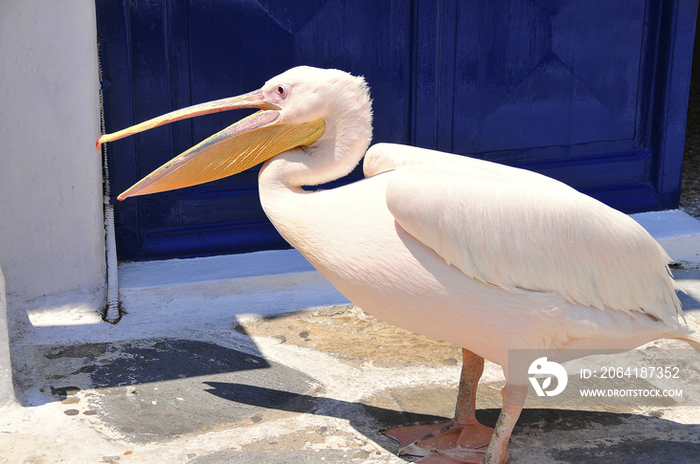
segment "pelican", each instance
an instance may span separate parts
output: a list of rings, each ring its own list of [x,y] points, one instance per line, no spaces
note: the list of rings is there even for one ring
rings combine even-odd
[[[241,108],[259,108],[256,112],[187,150],[122,193],[119,199],[195,185],[234,174],[263,162],[258,178],[262,208],[280,234],[353,303],[387,323],[461,346],[463,361],[455,417],[446,423],[400,427],[385,431],[400,442],[401,452],[425,457],[424,462],[506,463],[508,442],[527,395],[529,362],[546,354],[550,363],[573,359],[589,348],[604,352],[631,349],[660,338],[681,339],[700,349],[700,335],[684,320],[668,265],[670,258],[655,240],[631,218],[553,179],[526,170],[410,146],[382,143],[369,147],[372,135],[372,109],[366,80],[338,70],[296,67],[269,80],[260,90],[175,111],[98,139],[97,145],[170,122],[204,114]],[[506,376],[502,410],[494,430],[479,423],[474,416],[476,389],[486,359],[502,366]],[[312,192],[301,187],[323,184],[348,174],[364,156],[365,179],[342,187]],[[513,350],[535,354],[519,363],[508,358]]]

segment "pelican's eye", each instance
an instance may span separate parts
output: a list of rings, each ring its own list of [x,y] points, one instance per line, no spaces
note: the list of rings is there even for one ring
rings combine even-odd
[[[279,86],[278,84],[276,91],[277,93],[280,97],[285,98],[286,96],[286,91],[285,87],[281,84]]]

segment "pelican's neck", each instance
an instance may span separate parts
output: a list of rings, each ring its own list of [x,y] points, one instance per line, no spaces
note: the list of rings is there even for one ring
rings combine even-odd
[[[351,172],[363,157],[371,140],[372,133],[371,116],[371,104],[367,88],[362,79],[360,85],[350,86],[337,94],[333,100],[329,101],[323,116],[326,123],[326,129],[318,141],[308,147],[299,147],[276,156],[263,165],[259,175],[259,192],[262,206],[267,216],[284,238],[298,249],[304,239],[300,234],[299,226],[308,210],[308,191],[303,190],[301,186],[312,186],[326,183],[344,176]]]

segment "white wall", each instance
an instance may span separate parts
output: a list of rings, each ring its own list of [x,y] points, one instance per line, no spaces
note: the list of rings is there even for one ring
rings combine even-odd
[[[1,267],[0,270],[0,412],[4,412],[3,408],[16,404],[16,400],[13,382],[11,363],[10,348],[8,323],[6,311],[5,281]]]
[[[98,294],[103,290],[105,269],[102,210],[101,159],[94,146],[99,133],[99,115],[95,7],[94,0],[74,0],[61,2],[53,0],[3,0],[0,4],[0,261],[5,274],[8,294],[25,302],[41,296],[76,291]]]

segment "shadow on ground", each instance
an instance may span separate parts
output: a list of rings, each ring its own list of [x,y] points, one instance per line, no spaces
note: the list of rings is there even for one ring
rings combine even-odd
[[[527,453],[527,442],[538,443],[551,434],[566,443],[566,449],[559,446],[544,453],[557,462],[593,464],[612,462],[617,464],[634,463],[700,463],[700,426],[681,424],[660,418],[642,415],[570,410],[542,409],[525,409],[514,431],[510,462],[515,463],[520,461],[517,456],[520,452]],[[378,442],[376,429],[367,430],[366,414],[375,420],[369,424],[390,427],[411,422],[430,422],[449,418],[419,414],[357,403],[299,396],[296,400],[287,402],[282,409],[289,412],[309,412],[303,409],[296,409],[291,405],[316,403],[316,413],[348,420],[356,430],[369,438]],[[206,391],[225,400],[266,409],[276,407],[268,399],[280,396],[290,396],[289,392],[284,392],[258,386],[213,382],[205,382],[211,387]],[[477,418],[486,425],[494,428],[500,409],[483,409],[477,411]],[[642,431],[657,430],[661,436],[674,438],[649,437]],[[598,432],[604,428],[611,431],[608,437],[601,440]],[[389,452],[397,453],[397,446],[384,446]],[[616,432],[624,432],[623,436],[615,437]]]
[[[125,442],[142,443],[166,442],[175,439],[220,430],[258,426],[279,419],[305,414],[321,415],[346,421],[360,434],[392,453],[398,452],[398,444],[378,433],[380,429],[407,423],[445,420],[454,404],[451,388],[425,386],[416,399],[421,403],[429,397],[429,404],[420,411],[437,411],[437,416],[413,412],[414,406],[395,400],[401,396],[390,392],[357,402],[348,402],[325,397],[320,383],[305,373],[249,353],[201,341],[160,338],[67,346],[37,346],[35,357],[43,359],[41,373],[45,383],[42,389],[47,401],[61,401],[68,415],[85,414],[96,415],[106,427],[117,432]],[[536,408],[524,410],[512,437],[510,462],[633,463],[699,463],[700,459],[700,426],[683,424],[651,415]],[[476,416],[486,425],[495,426],[499,410],[488,407],[498,402],[483,403]],[[498,391],[495,386],[488,384],[486,388]]]

